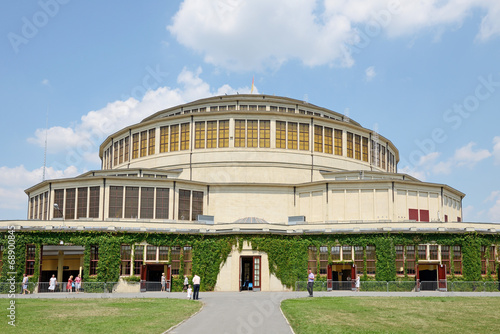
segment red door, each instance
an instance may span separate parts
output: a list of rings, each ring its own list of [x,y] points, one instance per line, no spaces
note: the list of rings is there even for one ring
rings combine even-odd
[[[261,257],[259,256],[254,256],[253,259],[253,265],[254,263],[253,270],[254,273],[253,278],[253,291],[260,291],[261,287]]]
[[[438,267],[438,289],[441,291],[447,291],[446,269],[446,266],[442,264],[441,263]]]
[[[356,290],[356,286],[357,272],[357,268],[355,264],[352,264],[351,273],[351,280],[352,284],[351,288],[354,290]]]
[[[166,291],[169,292],[171,291],[171,265],[169,265],[167,266],[166,279]]]
[[[332,266],[328,264],[327,267],[327,291],[331,291],[332,289]]]
[[[146,292],[146,284],[147,276],[146,265],[141,265],[140,274],[140,292]]]

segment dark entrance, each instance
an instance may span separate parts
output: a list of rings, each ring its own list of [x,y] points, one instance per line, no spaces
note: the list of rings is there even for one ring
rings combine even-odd
[[[260,256],[240,256],[240,291],[247,290],[260,291],[260,283],[261,275],[260,275],[261,257]]]
[[[166,266],[161,264],[149,264],[141,266],[141,292],[150,291],[161,291],[161,277],[164,272],[166,276],[167,285],[166,290],[170,292],[170,283],[171,279],[170,274],[170,266],[168,266],[166,271]]]
[[[438,289],[438,274],[437,265],[419,265],[419,269],[418,267],[419,272],[420,286],[420,290],[428,290],[433,291]]]
[[[327,266],[327,290],[351,290],[353,287],[354,281],[356,278],[356,266],[352,264],[335,264]]]

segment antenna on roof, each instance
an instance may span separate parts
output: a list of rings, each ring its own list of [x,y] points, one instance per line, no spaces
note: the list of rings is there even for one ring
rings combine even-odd
[[[47,146],[48,126],[48,119],[49,105],[47,106],[46,119],[46,125],[45,138],[44,151],[44,155],[43,172],[42,181],[45,181],[46,168],[46,164]]]

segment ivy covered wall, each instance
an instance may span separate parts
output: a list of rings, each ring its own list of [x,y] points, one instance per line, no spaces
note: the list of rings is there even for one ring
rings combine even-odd
[[[473,281],[481,279],[481,252],[480,247],[500,244],[500,235],[481,235],[476,233],[458,234],[361,234],[284,236],[280,235],[232,235],[216,236],[144,233],[88,232],[62,232],[36,231],[34,232],[15,232],[15,257],[17,281],[21,281],[25,270],[26,244],[36,244],[35,272],[30,281],[37,282],[40,274],[40,245],[59,245],[61,241],[66,245],[80,245],[85,247],[83,274],[83,281],[115,282],[119,279],[121,262],[120,251],[122,244],[135,244],[143,242],[158,246],[192,246],[192,272],[202,276],[201,290],[213,290],[222,264],[225,262],[233,247],[241,247],[243,241],[248,241],[254,250],[265,252],[268,256],[270,270],[286,287],[293,287],[296,281],[306,281],[308,261],[308,246],[326,247],[341,245],[363,246],[372,245],[376,246],[376,281],[389,281],[396,280],[395,256],[395,245],[415,245],[427,243],[452,246],[457,245],[462,247],[463,280]],[[3,231],[0,235],[0,243],[4,246],[2,274],[0,280],[5,282],[7,278],[9,254],[8,247],[8,233]],[[99,256],[97,276],[89,276],[90,256],[91,245],[99,245]],[[184,271],[181,258],[181,266],[179,278],[174,278],[173,290],[181,289]],[[364,279],[368,279],[365,265],[364,272]]]

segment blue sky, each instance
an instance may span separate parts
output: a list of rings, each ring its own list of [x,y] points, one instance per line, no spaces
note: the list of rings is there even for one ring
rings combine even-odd
[[[149,1],[139,2],[55,0],[5,1],[0,5],[0,95],[3,118],[0,127],[0,219],[25,219],[28,199],[23,190],[42,181],[45,140],[47,136],[46,178],[71,177],[100,167],[98,146],[106,136],[159,110],[196,99],[227,93],[248,93],[255,77],[255,92],[299,99],[346,114],[367,128],[374,129],[394,143],[400,152],[399,172],[408,173],[423,181],[447,184],[465,193],[464,221],[500,221],[500,179],[497,174],[500,163],[500,3],[496,0],[450,0],[404,1],[360,0],[356,1],[222,0]]]

